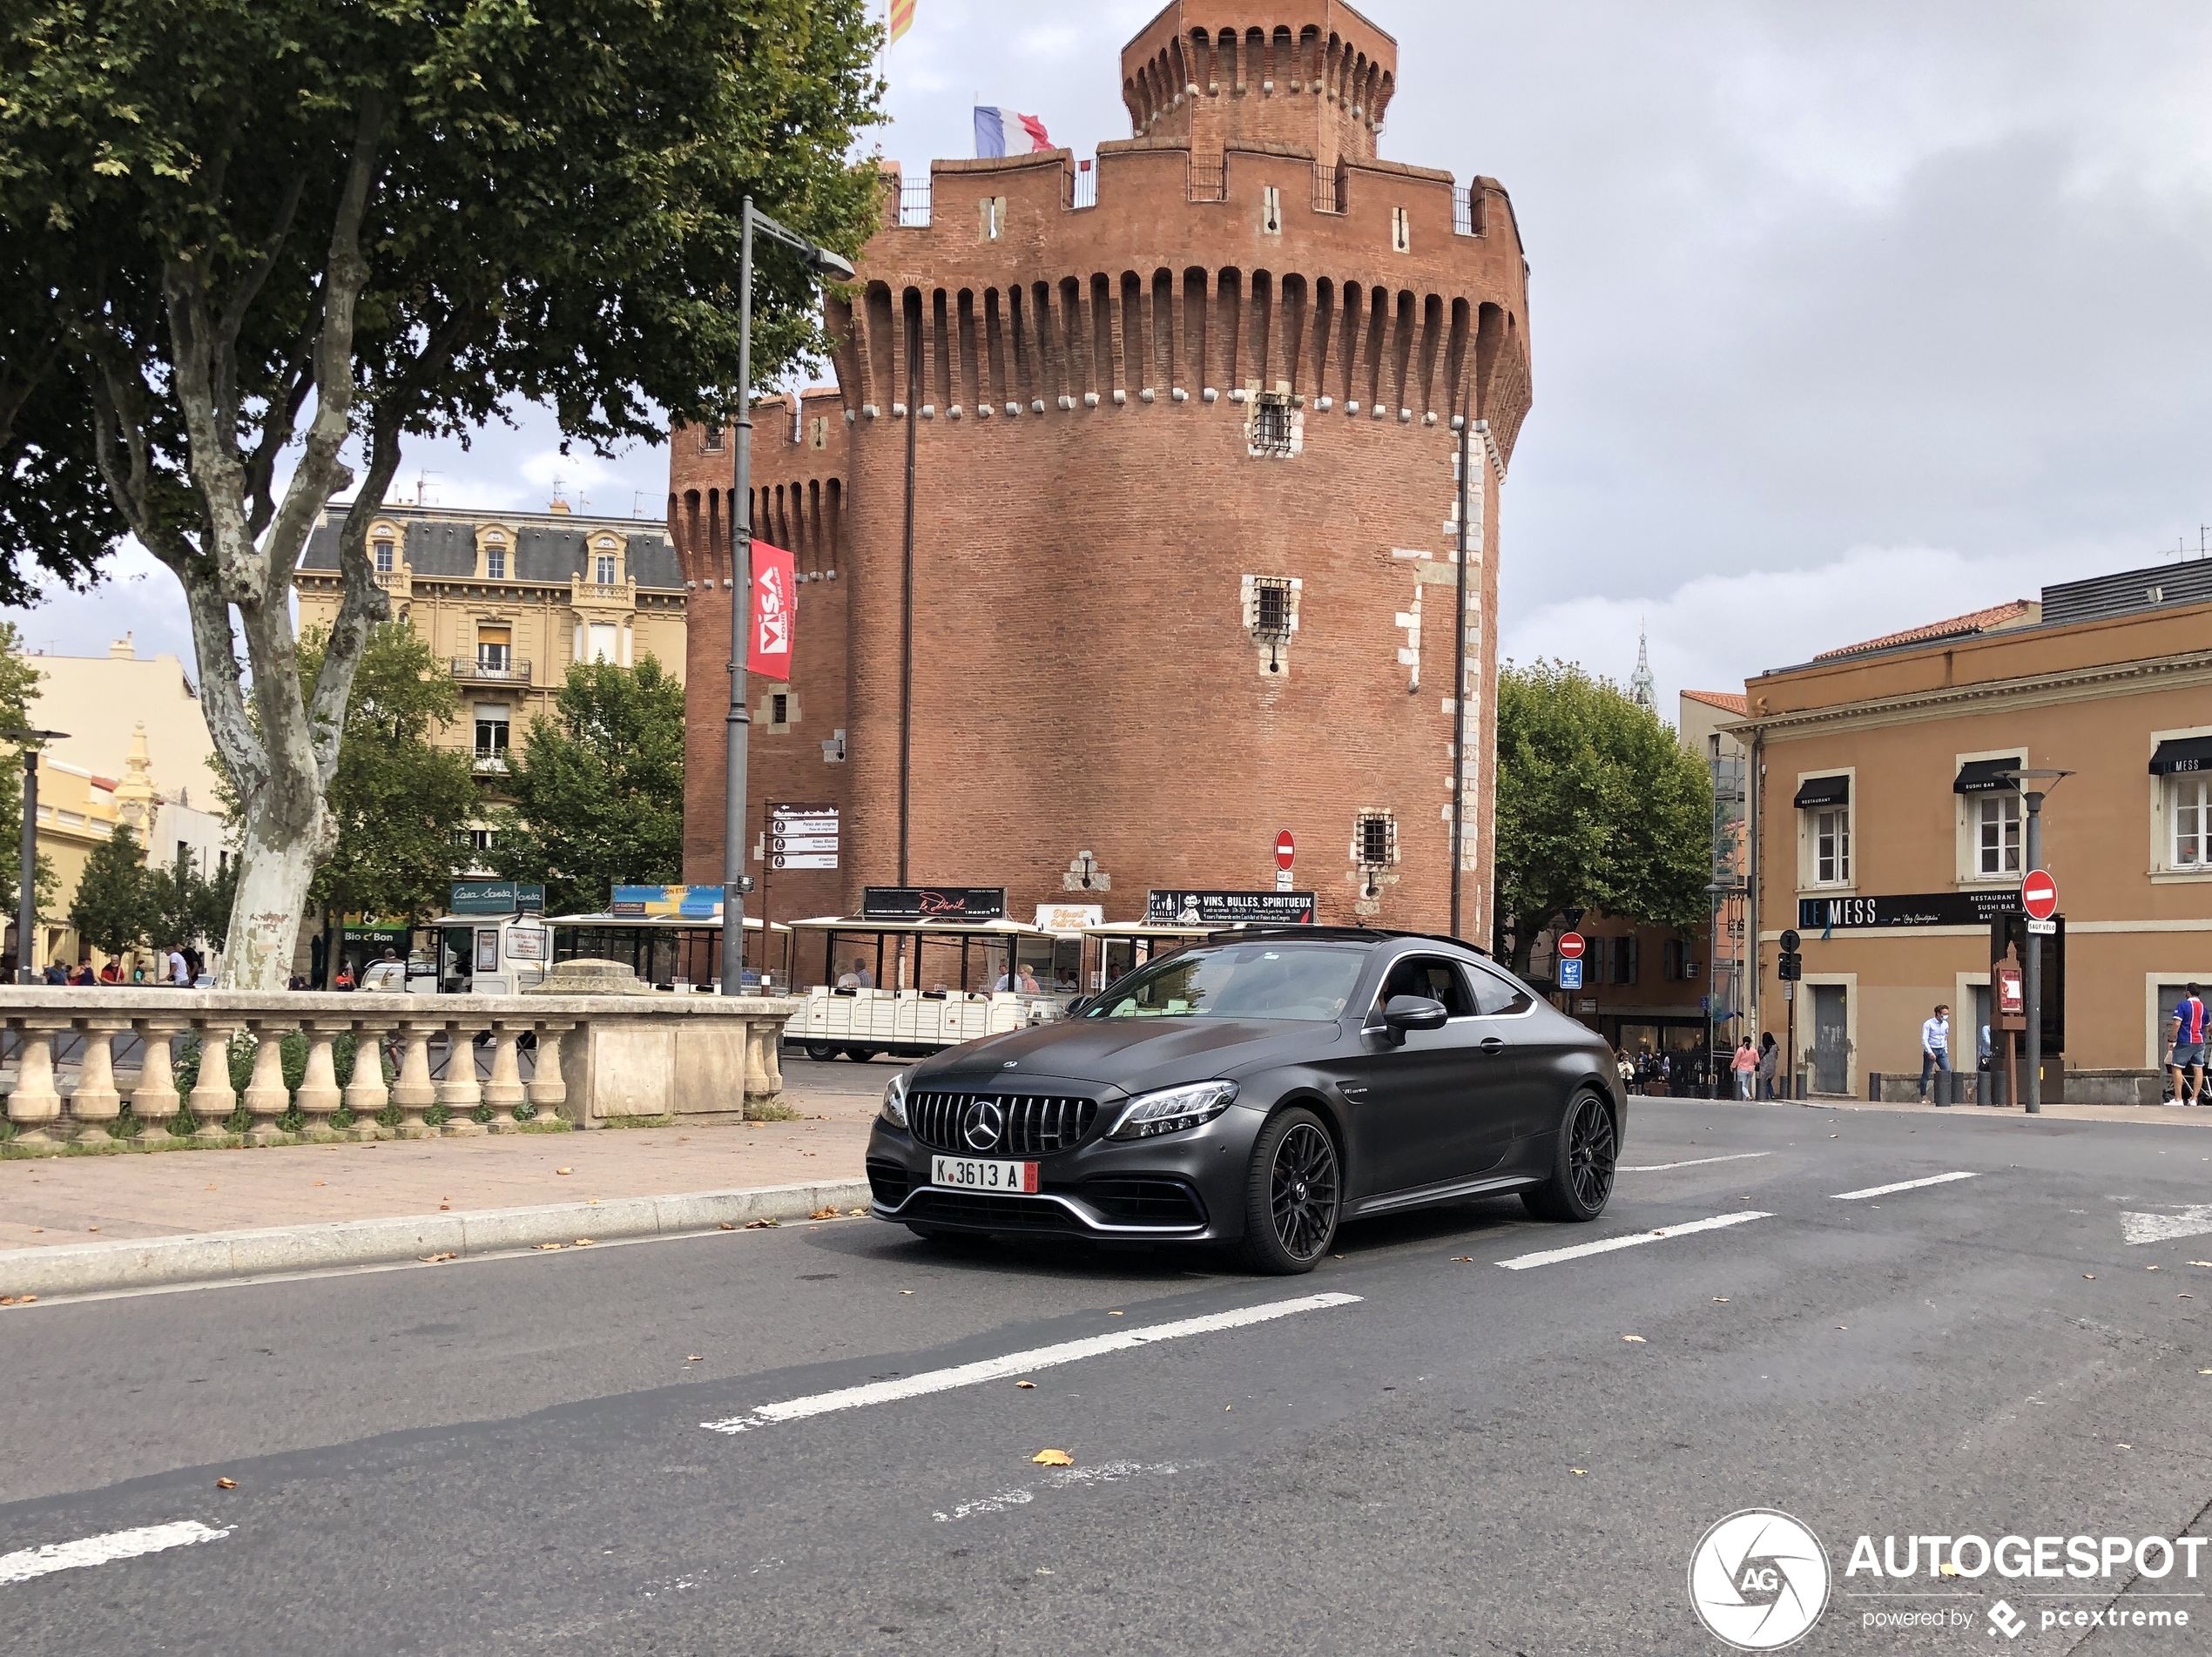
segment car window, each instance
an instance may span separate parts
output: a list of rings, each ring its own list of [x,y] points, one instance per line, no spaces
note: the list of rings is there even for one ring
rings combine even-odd
[[[1401,995],[1413,995],[1442,1002],[1449,1017],[1469,1017],[1477,1011],[1458,968],[1453,963],[1438,958],[1408,957],[1393,965],[1378,995],[1375,1010],[1379,1014],[1391,999]]]
[[[1479,966],[1468,968],[1474,985],[1474,995],[1479,1014],[1490,1015],[1521,1013],[1532,1006],[1534,998],[1526,987],[1504,975]]]
[[[1264,1018],[1321,1021],[1342,1017],[1368,952],[1364,948],[1304,945],[1274,946],[1256,943],[1199,947],[1178,952],[1127,975],[1112,985],[1083,1015],[1088,1018],[1167,1017]]]

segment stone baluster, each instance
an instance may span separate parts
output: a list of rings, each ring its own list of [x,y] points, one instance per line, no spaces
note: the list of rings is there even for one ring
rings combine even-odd
[[[491,1024],[495,1045],[490,1076],[482,1088],[483,1102],[494,1110],[489,1128],[493,1133],[513,1133],[520,1128],[514,1111],[528,1097],[518,1070],[517,1043],[521,1034],[531,1027],[529,1024],[500,1020]]]
[[[383,1035],[392,1026],[382,1020],[356,1020],[351,1025],[357,1041],[352,1072],[344,1093],[344,1103],[354,1118],[349,1134],[356,1141],[371,1141],[394,1135],[377,1119],[391,1100],[383,1074],[381,1046]]]
[[[403,1115],[396,1131],[398,1138],[408,1139],[435,1136],[436,1130],[426,1122],[424,1113],[437,1099],[437,1089],[430,1075],[428,1052],[429,1038],[442,1027],[435,1021],[408,1018],[397,1024],[403,1048],[398,1079],[390,1090],[391,1101],[401,1108]]]
[[[120,1118],[122,1100],[115,1081],[112,1052],[114,1036],[130,1028],[128,1019],[117,1016],[89,1016],[74,1021],[84,1042],[78,1083],[70,1099],[70,1115],[75,1126],[71,1142],[85,1149],[119,1150],[124,1147],[108,1130]]]
[[[17,1082],[8,1101],[8,1115],[16,1130],[15,1142],[30,1147],[58,1144],[58,1124],[62,1111],[62,1098],[56,1085],[53,1056],[54,1037],[71,1027],[67,1017],[33,1015],[20,1016],[9,1021],[19,1036]]]
[[[533,1076],[527,1088],[528,1101],[534,1107],[537,1122],[549,1122],[564,1115],[568,1095],[562,1067],[563,1035],[576,1027],[572,1022],[539,1020],[536,1025],[536,1036]]]
[[[229,1138],[228,1119],[237,1107],[237,1095],[231,1081],[229,1064],[229,1041],[237,1026],[230,1020],[218,1016],[194,1020],[200,1045],[200,1056],[195,1084],[189,1097],[190,1107],[198,1122],[197,1140],[219,1143]]]
[[[437,1085],[437,1099],[448,1111],[442,1130],[448,1136],[480,1136],[487,1131],[483,1124],[476,1122],[470,1113],[482,1102],[482,1094],[475,1071],[475,1020],[449,1020],[447,1024],[448,1054],[445,1079]]]
[[[301,1135],[311,1142],[326,1142],[336,1136],[329,1121],[345,1098],[337,1082],[333,1047],[336,1036],[348,1027],[343,1020],[306,1020],[300,1027],[308,1046],[302,1081],[294,1100],[302,1118]]]
[[[778,1053],[782,1033],[779,1022],[765,1017],[748,1017],[745,1020],[746,1069],[741,1096],[745,1115],[771,1118],[781,1107],[782,1080]]]
[[[179,1021],[157,1017],[144,1017],[135,1022],[143,1044],[144,1054],[138,1081],[131,1098],[132,1114],[139,1123],[136,1142],[154,1145],[176,1136],[176,1119],[183,1107],[172,1070],[172,1043],[173,1036],[184,1027]]]
[[[293,1027],[288,1020],[253,1020],[250,1026],[257,1043],[251,1076],[243,1100],[253,1116],[246,1139],[249,1144],[264,1145],[287,1143],[292,1137],[280,1128],[279,1119],[290,1109],[291,1097],[283,1075],[281,1042]]]

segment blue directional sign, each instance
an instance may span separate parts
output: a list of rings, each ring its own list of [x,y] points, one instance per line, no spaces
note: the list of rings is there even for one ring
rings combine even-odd
[[[1558,988],[1580,990],[1583,986],[1583,961],[1579,959],[1561,960],[1558,962]]]

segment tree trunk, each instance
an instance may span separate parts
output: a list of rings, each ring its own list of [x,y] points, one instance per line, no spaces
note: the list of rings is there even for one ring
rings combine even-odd
[[[239,885],[226,940],[221,980],[223,988],[269,991],[287,988],[297,951],[307,892],[326,850],[321,828],[324,818],[319,780],[312,770],[305,777],[285,778],[273,773],[260,798],[246,807]],[[304,833],[293,827],[303,802],[312,815],[315,827]],[[292,812],[269,809],[279,794],[288,794]]]

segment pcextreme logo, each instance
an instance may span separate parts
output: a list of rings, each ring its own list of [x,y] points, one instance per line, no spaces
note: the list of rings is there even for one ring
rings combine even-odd
[[[1797,1519],[1774,1509],[1746,1509],[1723,1519],[1710,1528],[1693,1552],[1688,1575],[1691,1603],[1708,1630],[1726,1644],[1743,1651],[1773,1651],[1794,1643],[1811,1629],[1827,1605],[1831,1567],[1818,1538]]]

